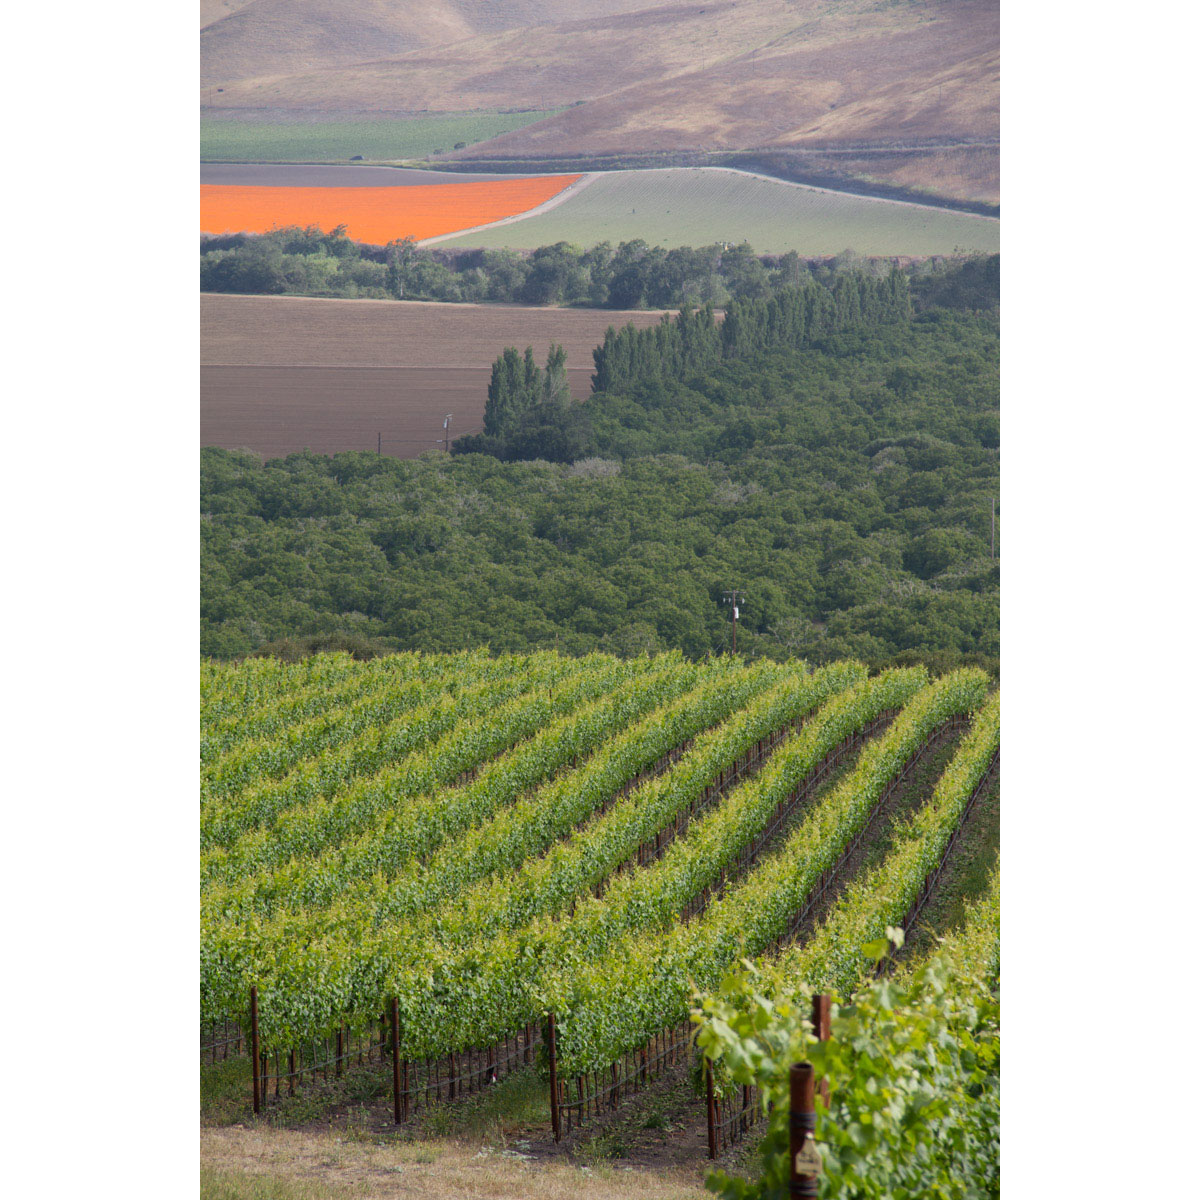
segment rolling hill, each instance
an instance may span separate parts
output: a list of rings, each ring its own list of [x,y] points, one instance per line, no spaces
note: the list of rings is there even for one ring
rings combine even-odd
[[[389,0],[254,0],[201,31],[205,114],[332,121],[349,114],[402,115],[429,111],[566,109],[557,115],[447,156],[479,164],[604,158],[606,165],[668,165],[728,152],[754,152],[773,170],[812,182],[833,182],[841,176],[974,201],[998,201],[999,9],[997,0],[679,0],[651,5],[642,0],[433,0],[419,8]]]
[[[202,0],[201,21],[202,86],[208,86],[399,57],[416,50],[514,29],[576,19],[583,15],[606,15],[651,7],[657,0],[424,0],[418,5],[409,0],[248,0]]]

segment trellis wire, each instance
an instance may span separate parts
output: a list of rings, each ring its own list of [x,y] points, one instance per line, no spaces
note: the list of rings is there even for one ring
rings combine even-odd
[[[543,1040],[536,1022],[493,1045],[420,1060],[402,1060],[401,1084],[394,1088],[398,1118],[443,1101],[474,1093],[532,1059],[533,1048]],[[264,1104],[294,1093],[307,1079],[328,1081],[330,1066],[339,1078],[347,1065],[381,1064],[392,1055],[385,1014],[380,1020],[378,1039],[373,1029],[353,1036],[348,1027],[286,1051],[260,1050],[258,1089]],[[696,802],[655,838],[655,843],[646,842],[607,878],[636,861],[644,864],[662,855],[670,841],[684,834],[691,819],[759,765],[787,735],[807,721],[808,713],[764,737],[718,775]],[[683,1052],[687,1024],[654,1036],[641,1050],[637,1066],[612,1064],[613,1079],[593,1094],[577,1080],[577,1099],[570,1107],[582,1117],[601,1106],[601,1097],[616,1106],[620,1097],[660,1071],[665,1063],[673,1067]],[[743,870],[759,855],[796,803],[807,794],[856,746],[871,737],[894,718],[897,710],[888,710],[830,751],[788,800],[784,801],[768,829],[733,868]],[[225,1038],[215,1038],[216,1021],[209,1023],[213,1038],[201,1048],[213,1055],[233,1045],[239,1053],[244,1040],[241,1027],[227,1019],[221,1022]],[[627,794],[645,778],[660,772],[686,752],[690,739],[663,756],[624,785],[616,795]],[[927,747],[923,746],[885,791],[885,798]],[[707,906],[715,889],[705,889],[696,912]],[[733,876],[728,872],[715,891],[718,895]],[[681,916],[694,915],[688,907]]]
[[[891,796],[934,745],[970,723],[966,714],[956,714],[935,729],[909,758],[883,790],[866,821],[834,865],[822,874],[799,914],[792,919],[786,931],[773,941],[775,946],[781,946],[792,937],[830,886],[871,823]],[[847,753],[857,739],[865,738],[872,727],[894,719],[894,713],[883,715],[833,749],[779,807],[790,811],[811,787],[810,778],[820,772],[824,775]],[[568,1131],[571,1127],[571,1108],[576,1114],[574,1125],[579,1126],[592,1112],[597,1094],[584,1089],[577,1101],[561,1102],[551,1095],[551,1105],[558,1104],[560,1124],[565,1118]],[[739,865],[744,872],[769,844],[769,840],[759,837],[756,850]],[[714,888],[705,889],[703,903],[693,911],[700,912],[729,881],[729,876]],[[603,1089],[603,1096],[611,1097],[614,1108],[622,1093],[615,1081]],[[776,832],[786,816],[777,812],[771,827]],[[690,1028],[685,1024],[665,1031],[656,1038]],[[614,1073],[627,1069],[615,1063],[610,1068]],[[684,909],[685,913],[697,903],[693,901]],[[627,1072],[621,1082],[631,1082]],[[629,1059],[630,1055],[622,1055],[621,1064]],[[559,1091],[564,1087],[560,1079]]]
[[[630,858],[619,864],[594,886],[597,896],[612,878],[635,863],[643,866],[660,857],[672,840],[686,832],[690,820],[705,808],[709,807],[745,775],[760,765],[783,739],[807,722],[813,714],[805,713],[767,735],[718,774],[688,811],[679,815],[652,839],[644,842]],[[694,743],[694,737],[680,743],[630,779],[599,807],[599,813],[603,814],[621,797],[625,796],[647,780],[661,774],[684,755]],[[338,1052],[328,1051],[326,1060],[312,1062],[295,1073],[302,1077],[307,1071],[325,1068],[353,1057],[356,1051]],[[229,1043],[235,1046],[234,1054],[249,1053],[248,1045],[243,1049],[244,1039],[240,1023],[227,1017],[220,1022],[226,1030],[233,1030],[237,1036],[230,1036]],[[205,1042],[203,1027],[201,1033],[201,1054],[214,1053],[212,1040]],[[219,1023],[214,1020],[206,1023],[214,1028]],[[594,813],[584,820],[594,819]],[[227,1049],[223,1057],[230,1056]]]
[[[393,1098],[404,1121],[417,1112],[439,1103],[475,1093],[534,1060],[534,1050],[542,1041],[539,1023],[531,1023],[492,1046],[467,1049],[445,1055],[413,1060],[399,1058],[400,1086],[393,1080]],[[265,1102],[279,1101],[307,1082],[317,1083],[318,1073],[328,1082],[330,1067],[339,1078],[348,1067],[392,1064],[396,1061],[389,1021],[381,1019],[378,1027],[353,1037],[348,1030],[287,1050],[271,1049],[262,1051],[260,1066],[261,1091]]]
[[[744,1138],[749,1131],[764,1115],[758,1089],[752,1086],[742,1086],[741,1106],[733,1112],[723,1115],[724,1101],[719,1092],[715,1098],[715,1115],[710,1109],[708,1134],[711,1157],[715,1157]],[[995,777],[1001,754],[997,748],[983,776],[972,791],[937,865],[928,873],[901,926],[907,935],[920,916],[963,833],[967,819],[980,795],[988,788]],[[874,970],[877,976],[892,969],[896,962],[890,952]],[[823,1081],[820,1086],[828,1104],[828,1083]],[[815,1014],[819,997],[814,997],[814,1029],[817,1025]],[[711,1074],[711,1065],[706,1059],[706,1070]]]

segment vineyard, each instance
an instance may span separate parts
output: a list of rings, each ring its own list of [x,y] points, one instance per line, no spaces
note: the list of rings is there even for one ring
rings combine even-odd
[[[397,1123],[522,1070],[542,1075],[555,1136],[562,1139],[693,1057],[696,996],[720,992],[742,960],[759,959],[757,993],[775,996],[782,1014],[818,989],[848,997],[871,977],[861,946],[917,923],[972,805],[999,768],[999,700],[985,672],[967,668],[933,680],[922,666],[873,675],[853,661],[822,667],[723,658],[696,664],[676,654],[631,659],[471,653],[394,655],[366,662],[324,654],[291,665],[268,659],[202,666],[201,1063],[250,1054],[255,1108],[373,1061],[387,1075]],[[752,1126],[760,1082],[734,1078],[709,1065],[709,1145]],[[878,863],[861,860],[880,816],[914,775],[937,761],[928,796],[894,821]],[[977,959],[993,954],[995,939],[965,932],[960,940]]]

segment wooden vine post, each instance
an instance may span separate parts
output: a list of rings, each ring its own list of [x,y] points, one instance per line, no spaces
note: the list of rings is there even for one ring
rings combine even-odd
[[[789,1146],[790,1166],[788,1192],[790,1197],[814,1198],[818,1196],[817,1177],[820,1171],[820,1157],[812,1138],[816,1122],[814,1104],[814,1070],[810,1062],[791,1064],[789,1071],[790,1106],[789,1119]]]
[[[394,994],[391,1000],[391,1030],[394,1106],[394,1121],[398,1126],[404,1120],[403,1103],[406,1098],[405,1093],[406,1089],[402,1089],[400,1051],[400,1034],[398,1004],[398,999]]]
[[[827,994],[818,994],[813,996],[812,1009],[812,1019],[813,1033],[819,1041],[828,1040],[831,1035],[831,997]],[[830,1097],[829,1084],[828,1080],[823,1078],[817,1086],[824,1103],[828,1107]]]
[[[551,1011],[548,1015],[548,1045],[550,1084],[550,1102],[552,1122],[555,1141],[560,1142],[561,1136],[558,1085],[556,1031],[555,1014]]]
[[[717,1158],[717,1136],[714,1085],[712,1062],[705,1056],[705,1072],[707,1111],[708,1139],[708,1156],[710,1160]]]
[[[258,1115],[261,1110],[262,1099],[261,1088],[261,1075],[257,987],[252,985],[250,991],[251,1052],[252,1062],[253,1090],[253,1112]]]

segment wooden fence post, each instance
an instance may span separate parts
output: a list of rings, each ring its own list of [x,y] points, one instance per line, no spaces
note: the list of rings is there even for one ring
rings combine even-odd
[[[250,1013],[251,1029],[253,1089],[253,1111],[256,1115],[262,1110],[260,1049],[258,1019],[258,999],[256,986],[251,986],[250,993]]]
[[[548,1022],[548,1042],[550,1085],[550,1099],[552,1123],[555,1141],[559,1142],[561,1137],[557,1068],[556,1026],[554,1013],[550,1011]]]

